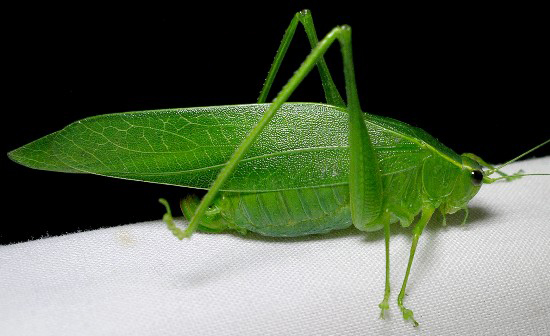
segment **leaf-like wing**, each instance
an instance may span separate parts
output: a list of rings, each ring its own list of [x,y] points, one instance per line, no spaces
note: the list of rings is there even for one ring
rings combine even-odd
[[[32,168],[66,172],[84,172],[114,177],[198,188],[208,188],[224,164],[263,114],[268,104],[241,105],[158,110],[101,115],[80,120],[55,133],[51,134],[9,153],[10,159]],[[286,104],[280,109],[228,181],[222,190],[241,191],[277,190],[347,183],[347,114],[331,105],[306,104]]]
[[[61,130],[46,136],[9,153],[10,159],[32,168],[65,172],[88,173],[120,178],[207,189],[231,155],[262,116],[269,104],[224,106],[157,110],[110,114],[91,117],[73,123]],[[349,167],[348,134],[348,117],[346,111],[333,106],[311,103],[289,103],[283,105],[241,162],[222,190],[231,191],[267,191],[348,184]],[[412,127],[394,120],[373,115],[366,124],[380,159],[382,173],[388,175],[420,165],[421,147],[411,139],[414,135],[400,133],[417,132]],[[432,141],[427,134],[424,141]]]

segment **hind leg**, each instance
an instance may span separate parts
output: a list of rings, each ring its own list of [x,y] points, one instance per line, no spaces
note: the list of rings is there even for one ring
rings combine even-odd
[[[217,233],[223,232],[229,229],[234,229],[238,231],[242,234],[246,234],[246,230],[235,227],[226,221],[221,215],[221,207],[217,199],[211,207],[206,211],[199,224],[197,229],[202,232]],[[191,219],[196,209],[200,202],[200,199],[195,195],[189,195],[180,202],[180,207],[184,216],[187,221]],[[165,206],[166,210],[163,220],[167,225],[168,229],[180,240],[185,237],[184,233],[177,226],[174,222],[169,204],[165,199],[159,199],[159,202]]]

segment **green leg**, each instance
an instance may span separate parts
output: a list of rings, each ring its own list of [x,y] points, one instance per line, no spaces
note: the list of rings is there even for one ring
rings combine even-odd
[[[440,208],[440,212],[442,216],[442,225],[444,228],[447,224],[446,218],[446,214],[444,210],[442,209],[444,208]]]
[[[221,210],[219,205],[215,204],[206,211],[198,227],[200,231],[212,233],[220,233],[225,231],[228,229],[234,229],[238,231],[242,234],[246,234],[246,230],[232,226],[224,220],[220,213]],[[168,229],[178,238],[181,240],[185,237],[183,232],[176,225],[172,216],[169,204],[165,199],[162,198],[158,201],[165,206],[166,210],[163,220],[167,225]],[[199,203],[199,199],[195,194],[187,197],[180,202],[180,207],[184,216],[188,221],[193,215]]]
[[[413,238],[410,253],[408,264],[405,276],[398,298],[397,302],[405,320],[409,320],[409,319],[413,322],[414,326],[418,326],[418,323],[415,321],[412,310],[410,310],[404,307],[403,302],[404,297],[407,283],[413,261],[416,248],[419,238],[421,235],[424,228],[430,219],[435,209],[431,207],[425,207],[422,211],[422,215],[420,219],[413,229]]]
[[[468,207],[466,207],[464,208],[465,214],[465,215],[462,222],[462,225],[465,225],[469,216],[469,211]]]
[[[213,204],[205,213],[205,215],[199,225],[199,229],[204,232],[219,233],[225,231],[228,227],[227,223],[223,219],[221,215],[221,207],[217,204]],[[180,207],[183,214],[185,218],[189,221],[192,217],[195,212],[196,208],[200,202],[200,199],[195,195],[189,195],[180,202]]]
[[[295,33],[296,28],[299,22],[303,25],[312,49],[318,44],[318,40],[311,13],[308,9],[296,13],[284,35],[273,62],[265,81],[257,103],[265,103],[273,82]],[[331,105],[344,107],[345,105],[333,81],[323,56],[321,56],[317,62],[317,66],[319,71],[327,103]]]
[[[166,210],[166,212],[163,217],[163,221],[167,224],[168,229],[179,239],[181,240],[185,237],[183,231],[177,227],[175,223],[174,222],[169,204],[165,199],[162,198],[158,201],[165,206]]]
[[[385,213],[388,215],[384,219],[384,225],[385,247],[385,259],[386,263],[385,270],[385,286],[384,297],[382,301],[379,305],[379,307],[381,310],[380,314],[380,318],[384,319],[384,314],[386,310],[389,310],[390,284],[390,250],[389,246],[390,242],[390,218],[389,213]]]
[[[250,132],[222,169],[197,208],[187,228],[183,234],[178,236],[189,237],[197,228],[205,212],[216,196],[221,187],[233,172],[248,150],[271,120],[276,112],[286,101],[324,54],[330,45],[336,40],[340,43],[342,55],[344,60],[344,71],[348,104],[347,107],[350,120],[350,182],[352,210],[352,214],[357,214],[358,209],[360,215],[359,219],[368,218],[370,210],[379,209],[381,202],[381,180],[377,162],[373,147],[364,122],[358,99],[353,68],[351,45],[351,28],[347,26],[333,28],[316,46],[277,96],[256,125]],[[356,208],[359,203],[364,209]]]

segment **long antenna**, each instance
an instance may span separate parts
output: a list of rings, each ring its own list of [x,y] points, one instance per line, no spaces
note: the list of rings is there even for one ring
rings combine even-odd
[[[491,178],[487,176],[483,176],[483,183],[486,184],[490,184],[496,181],[500,180],[505,179],[508,181],[518,178],[526,176],[550,176],[550,174],[542,173],[524,174],[516,173],[516,174],[498,177],[496,178]]]
[[[490,169],[489,172],[491,172],[487,175],[489,175],[516,161],[521,158],[539,148],[549,143],[550,143],[550,139],[549,139],[544,142],[536,146],[529,150],[501,165],[496,168]]]

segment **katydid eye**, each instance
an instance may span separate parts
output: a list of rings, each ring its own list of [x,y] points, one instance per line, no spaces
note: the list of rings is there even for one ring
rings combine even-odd
[[[482,171],[478,170],[475,170],[471,172],[471,174],[472,182],[474,186],[480,186],[482,183],[483,179],[483,175]]]

